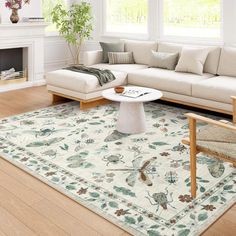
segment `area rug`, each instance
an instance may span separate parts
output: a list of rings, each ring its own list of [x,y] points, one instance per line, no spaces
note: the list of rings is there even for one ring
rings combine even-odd
[[[0,156],[31,174],[105,218],[134,235],[165,236],[177,236],[198,235],[203,231],[236,202],[236,170],[229,164],[220,162],[202,155],[198,156],[198,175],[197,179],[198,189],[197,199],[193,200],[190,196],[189,148],[181,144],[181,139],[188,134],[188,123],[184,114],[189,111],[155,103],[149,103],[145,104],[147,124],[147,133],[135,135],[126,135],[116,131],[118,104],[103,106],[80,112],[78,103],[72,102],[0,120]],[[204,124],[200,124],[200,128],[204,128]]]

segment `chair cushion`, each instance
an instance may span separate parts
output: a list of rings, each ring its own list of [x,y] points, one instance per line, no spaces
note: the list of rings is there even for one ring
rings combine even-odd
[[[112,71],[116,78],[115,80],[108,83],[102,86],[100,86],[98,80],[95,76],[87,74],[66,70],[60,69],[62,70],[57,70],[46,74],[46,78],[47,84],[52,86],[74,91],[82,93],[88,93],[105,89],[115,87],[113,86],[126,85],[127,83],[127,73],[123,72],[116,71]]]
[[[96,64],[91,66],[93,67],[101,69],[108,69],[114,71],[129,72],[148,68],[148,66],[147,65],[135,64],[116,64],[112,65],[104,63],[100,63],[102,64]]]
[[[176,72],[174,71],[156,68],[149,68],[141,70],[137,71],[131,72],[128,75],[128,83],[131,84],[139,86],[149,87],[161,90],[175,93],[185,95],[191,96],[192,90],[192,84],[193,84],[199,81],[204,80],[213,76],[214,75],[208,74],[203,74],[202,76],[194,74]]]
[[[232,102],[230,96],[236,96],[236,78],[224,76],[217,76],[206,80],[198,81],[199,82],[193,84],[192,89],[192,96],[194,97],[201,98],[209,100],[231,104]]]
[[[188,45],[188,47],[197,48],[207,48],[209,49],[209,53],[205,62],[204,69],[203,68],[204,73],[210,73],[216,75],[219,63],[221,49],[220,47],[210,46],[202,46]],[[182,49],[184,45],[171,43],[165,43],[162,42],[158,43],[158,50],[159,52],[163,52],[176,53],[176,52],[181,53]]]
[[[128,52],[133,52],[134,60],[136,62],[134,63],[147,65],[149,62],[150,55],[152,50],[156,51],[157,49],[157,42],[151,41],[145,41],[127,40],[123,40],[121,41],[125,43],[125,51]]]
[[[213,125],[207,125],[207,126],[200,130],[197,134],[197,147],[201,150],[212,153],[214,155],[225,158],[235,161],[236,159],[236,132],[232,130]]]
[[[218,71],[218,75],[227,76],[232,76],[236,77],[236,48],[223,48],[221,52],[221,54],[219,66]]]

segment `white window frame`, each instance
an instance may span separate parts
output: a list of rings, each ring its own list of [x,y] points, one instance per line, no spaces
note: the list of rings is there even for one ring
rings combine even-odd
[[[147,33],[136,33],[138,34],[131,33],[113,32],[108,32],[106,28],[107,24],[106,14],[107,6],[107,0],[102,0],[102,21],[101,25],[102,31],[102,37],[117,38],[122,38],[135,39],[139,39],[148,40],[150,37],[151,32],[150,27],[151,18],[150,16],[151,6],[151,2],[154,0],[147,0],[148,7],[148,11],[147,28]]]
[[[225,4],[224,0],[220,0],[221,16],[220,35],[220,37],[218,38],[204,37],[199,37],[183,36],[185,37],[179,36],[165,35],[164,32],[164,14],[163,16],[164,8],[164,0],[159,0],[158,9],[159,7],[158,13],[158,17],[159,23],[158,21],[159,34],[159,38],[161,41],[178,42],[190,43],[203,44],[222,45],[224,41],[224,4]]]

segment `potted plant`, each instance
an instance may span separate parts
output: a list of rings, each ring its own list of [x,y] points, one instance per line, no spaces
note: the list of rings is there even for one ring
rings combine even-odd
[[[17,23],[19,21],[18,10],[22,8],[23,5],[31,3],[30,2],[30,0],[6,0],[5,2],[5,6],[8,8],[12,10],[12,15],[11,13],[10,19],[12,23]]]
[[[56,5],[53,9],[52,14],[52,22],[55,23],[60,35],[64,37],[67,43],[75,65],[80,63],[80,59],[81,45],[85,40],[90,38],[93,29],[92,22],[93,16],[92,18],[91,4],[83,1],[78,4],[72,4],[67,11],[61,4]]]

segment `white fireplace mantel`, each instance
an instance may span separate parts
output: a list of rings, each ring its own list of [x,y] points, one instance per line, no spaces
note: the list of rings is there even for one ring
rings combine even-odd
[[[45,27],[48,25],[45,23],[19,23],[17,24],[0,24],[0,49],[21,48],[27,48],[27,55],[24,55],[24,57],[27,57],[28,81],[23,83],[15,84],[0,86],[0,92],[3,92],[16,89],[34,86],[45,84],[44,75],[44,47]]]

